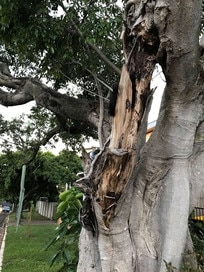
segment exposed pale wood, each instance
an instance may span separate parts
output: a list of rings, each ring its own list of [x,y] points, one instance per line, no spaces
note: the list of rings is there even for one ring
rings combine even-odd
[[[138,131],[143,114],[145,105],[142,103],[141,96],[149,91],[149,85],[151,77],[151,72],[148,77],[144,78],[137,82],[136,86],[137,90],[133,90],[136,92],[137,98],[134,108],[131,108],[132,100],[132,85],[126,65],[124,65],[122,71],[116,108],[115,115],[113,119],[113,128],[109,147],[110,147],[105,160],[101,166],[100,173],[101,171],[100,180],[98,184],[98,189],[96,195],[98,202],[101,205],[103,213],[103,218],[105,227],[108,227],[110,221],[113,216],[116,205],[125,187],[134,167],[135,159],[135,147],[137,142],[136,140]],[[116,155],[116,152],[111,152],[112,149],[117,151],[123,155]]]

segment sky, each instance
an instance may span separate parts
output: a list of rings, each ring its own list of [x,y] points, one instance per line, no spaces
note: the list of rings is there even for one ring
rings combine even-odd
[[[151,85],[151,88],[156,88],[154,93],[152,106],[149,114],[148,123],[155,121],[156,121],[158,116],[161,102],[162,95],[166,84],[165,79],[165,78],[162,72],[161,67],[157,66],[153,74]]]
[[[30,109],[34,104],[35,106],[35,102],[32,101],[32,102],[26,104],[21,106],[17,106],[7,107],[0,105],[0,114],[1,114],[8,120],[9,120],[15,117],[19,116],[24,113],[26,114],[29,113]]]

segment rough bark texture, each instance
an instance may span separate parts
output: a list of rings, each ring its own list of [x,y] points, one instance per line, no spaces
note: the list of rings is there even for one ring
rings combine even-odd
[[[90,172],[85,178],[78,181],[78,185],[90,200],[90,207],[93,217],[93,227],[92,232],[83,229],[80,240],[80,257],[77,272],[110,272],[114,271],[127,272],[135,271],[148,272],[166,272],[165,262],[179,268],[188,258],[184,254],[188,249],[192,250],[188,230],[188,217],[194,206],[196,200],[202,191],[203,167],[203,141],[204,137],[203,120],[203,74],[199,67],[200,54],[198,41],[200,22],[201,1],[195,0],[187,0],[173,1],[169,0],[143,1],[132,0],[126,2],[123,41],[125,61],[120,81],[115,116],[113,120],[111,137],[93,163]],[[156,128],[148,143],[144,143],[145,135],[144,130],[148,108],[148,101],[151,96],[149,85],[154,66],[157,61],[162,66],[167,83]]]

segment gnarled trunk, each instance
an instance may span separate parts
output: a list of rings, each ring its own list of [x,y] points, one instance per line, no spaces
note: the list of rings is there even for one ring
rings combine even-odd
[[[168,0],[146,1],[131,0],[126,2],[123,41],[125,60],[120,82],[115,113],[113,120],[111,137],[94,161],[88,175],[77,182],[79,186],[89,199],[92,218],[92,232],[83,228],[80,240],[80,258],[77,272],[89,272],[93,271],[108,272],[114,271],[129,272],[134,271],[149,272],[166,271],[166,265],[171,264],[178,269],[181,265],[186,247],[191,243],[188,231],[188,218],[201,191],[203,174],[203,108],[202,104],[203,96],[202,92],[203,84],[202,74],[199,69],[199,51],[198,40],[200,20],[201,1],[173,1]],[[145,136],[147,119],[152,93],[150,89],[150,80],[156,63],[160,64],[166,77],[167,84],[164,93],[157,125],[149,141],[145,144]]]

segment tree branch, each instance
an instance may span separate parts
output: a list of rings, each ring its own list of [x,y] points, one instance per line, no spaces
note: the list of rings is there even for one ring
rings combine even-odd
[[[10,76],[3,75],[0,72],[0,82],[2,82],[2,85],[7,87],[10,86],[15,91],[6,91],[0,88],[0,104],[4,106],[11,106],[22,105],[27,103],[31,101],[35,101],[37,105],[38,105],[47,109],[59,116],[61,116],[65,119],[70,119],[87,123],[97,128],[99,120],[99,101],[91,101],[87,99],[83,98],[76,98],[68,96],[69,95],[59,93],[48,87],[37,79],[28,78],[17,78]],[[109,117],[106,110],[105,115],[106,124],[109,124],[109,132],[110,130],[110,122]]]
[[[5,85],[3,85],[7,87],[12,85],[12,87],[16,90],[12,92],[5,91],[0,87],[0,104],[4,106],[13,106],[25,104],[29,102],[34,100],[38,105],[46,108],[57,114],[62,115],[67,118],[70,118],[75,120],[84,121],[90,121],[90,117],[92,109],[91,104],[87,99],[79,99],[72,97],[66,96],[68,95],[58,93],[45,85],[39,81],[35,79],[29,78],[18,78],[18,84],[13,84],[16,79],[12,77],[7,77],[7,81]],[[0,73],[0,82],[3,76]]]
[[[99,48],[90,42],[86,40],[86,44],[97,53],[97,54],[111,69],[119,75],[121,74],[121,70],[111,62]],[[77,26],[73,20],[71,21],[75,29],[80,36],[83,37],[83,34]]]
[[[114,71],[118,74],[120,75],[121,74],[121,70],[111,62],[99,48],[90,42],[86,40],[87,41],[85,41],[88,46],[95,51],[100,58]],[[83,38],[83,33],[81,31],[72,19],[71,22],[73,26],[81,38],[82,36]],[[63,3],[60,3],[60,5],[64,11],[66,14],[67,12],[66,8]],[[92,4],[94,3],[90,3],[88,4]]]
[[[95,80],[98,91],[99,99],[99,106],[100,110],[99,115],[98,134],[99,142],[100,149],[102,149],[104,143],[103,138],[103,128],[102,130],[103,124],[104,108],[104,103],[103,96],[100,84],[99,83],[95,74],[93,75]]]
[[[32,147],[30,150],[31,150],[31,155],[25,160],[24,164],[26,164],[26,165],[32,162],[35,158],[41,146],[45,146],[53,136],[57,134],[61,131],[61,127],[57,126],[55,127],[49,131],[41,141],[39,141],[34,145]]]
[[[105,63],[114,71],[119,75],[121,74],[121,70],[112,63],[100,50],[100,49],[88,41],[86,41],[87,45],[92,48]]]

